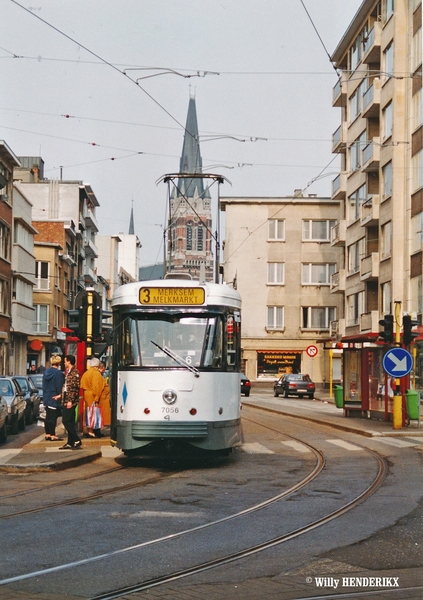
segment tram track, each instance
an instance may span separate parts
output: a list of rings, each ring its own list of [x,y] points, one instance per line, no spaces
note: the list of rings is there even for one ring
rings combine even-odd
[[[224,566],[282,544],[306,534],[340,517],[366,500],[378,489],[383,482],[388,471],[388,463],[383,457],[367,448],[361,447],[373,456],[378,466],[377,474],[369,486],[353,499],[335,510],[317,519],[283,534],[274,537],[261,543],[250,545],[246,548],[179,570],[146,580],[140,583],[119,588],[94,596],[90,600],[103,600],[121,597],[130,594],[140,592],[205,572],[211,569]],[[286,434],[275,428],[245,417],[245,419],[261,426],[268,430],[281,434],[306,446],[313,452],[315,459],[313,467],[308,474],[294,485],[280,493],[243,510],[214,521],[175,533],[96,556],[92,556],[81,560],[6,579],[0,581],[0,585],[6,585],[36,577],[48,575],[107,559],[112,559],[120,555],[152,546],[161,543],[176,540],[183,537],[240,517],[245,517],[293,494],[311,483],[322,471],[325,465],[325,458],[322,451],[314,446],[294,436]],[[124,491],[124,487],[120,486],[118,491]],[[72,504],[82,500],[73,499]]]

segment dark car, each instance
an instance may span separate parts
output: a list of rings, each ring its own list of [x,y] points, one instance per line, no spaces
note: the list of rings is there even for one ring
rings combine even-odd
[[[251,387],[251,383],[250,380],[244,375],[246,374],[241,373],[241,394],[244,394],[247,398],[250,394]]]
[[[0,442],[5,442],[7,439],[7,432],[8,412],[8,407],[6,401],[2,398],[0,396]]]
[[[40,400],[39,408],[38,419],[44,420],[46,415],[45,414],[45,408],[43,402],[43,389],[42,385],[43,379],[43,374],[42,373],[38,374],[29,374],[28,376],[32,381],[38,389],[38,393]]]
[[[25,394],[13,377],[0,376],[0,396],[7,402],[8,416],[7,429],[13,434],[17,434],[19,430],[24,430],[26,422],[25,419],[25,413],[26,407]]]
[[[25,394],[26,407],[25,416],[26,423],[29,424],[33,423],[38,417],[39,415],[41,398],[37,387],[29,376],[16,375],[12,378],[18,382],[19,386]]]
[[[301,398],[306,395],[311,399],[314,399],[315,385],[308,374],[286,374],[274,383],[274,396],[277,397],[282,393],[286,399],[290,395],[295,395]]]

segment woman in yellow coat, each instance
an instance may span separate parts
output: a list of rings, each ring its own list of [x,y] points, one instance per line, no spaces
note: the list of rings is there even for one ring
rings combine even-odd
[[[99,370],[100,361],[96,358],[92,358],[90,362],[90,367],[83,375],[80,382],[80,385],[83,390],[84,396],[85,412],[87,412],[87,408],[99,403],[100,398],[102,394],[105,382]],[[87,427],[87,433],[88,437],[97,437],[92,427]]]
[[[99,368],[100,373],[101,373],[104,380],[104,385],[103,390],[100,397],[99,405],[101,409],[103,416],[103,425],[108,427],[111,423],[111,414],[110,393],[110,389],[108,383],[108,378],[105,378],[106,364],[103,362],[101,362]]]

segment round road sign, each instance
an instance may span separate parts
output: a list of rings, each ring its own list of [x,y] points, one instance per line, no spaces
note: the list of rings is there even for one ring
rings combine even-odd
[[[318,349],[315,345],[311,345],[306,348],[306,352],[308,356],[313,358],[314,357],[318,354]]]

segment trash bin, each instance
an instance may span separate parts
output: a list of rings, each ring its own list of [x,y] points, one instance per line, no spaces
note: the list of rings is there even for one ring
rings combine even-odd
[[[338,385],[334,386],[335,402],[336,407],[341,409],[344,407],[343,388],[342,386]]]
[[[406,390],[406,396],[407,410],[410,420],[418,420],[420,412],[419,410],[420,408],[419,404],[420,404],[419,392],[415,390]]]

